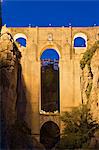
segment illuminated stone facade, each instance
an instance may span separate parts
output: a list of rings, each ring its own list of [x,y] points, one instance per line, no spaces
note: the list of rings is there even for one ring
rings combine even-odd
[[[21,46],[20,49],[22,56],[21,61],[23,78],[25,83],[26,93],[27,98],[26,115],[25,117],[27,122],[33,133],[37,138],[39,138],[40,130],[41,126],[47,121],[52,121],[56,123],[59,127],[61,132],[62,130],[62,124],[60,120],[60,116],[64,111],[69,110],[73,107],[77,106],[82,103],[81,102],[81,92],[80,77],[81,73],[80,66],[80,61],[84,52],[93,45],[95,41],[99,40],[99,27],[20,27],[16,28],[8,28],[10,33],[14,37],[14,41],[15,40],[20,37],[22,37],[26,39],[26,47]],[[58,53],[60,57],[59,64],[59,72],[60,94],[60,113],[56,112],[56,113],[49,112],[51,113],[41,111],[41,66],[40,57],[44,50],[48,49],[46,48],[51,48],[55,49]],[[76,37],[80,37],[84,38],[86,45],[86,47],[74,47],[74,41]]]

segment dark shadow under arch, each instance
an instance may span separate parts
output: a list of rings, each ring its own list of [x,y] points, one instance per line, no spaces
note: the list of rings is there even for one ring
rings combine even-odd
[[[51,112],[58,111],[59,113],[60,109],[60,102],[59,85],[59,56],[57,52],[53,49],[48,49],[44,51],[41,56],[41,110],[45,111],[46,112]]]
[[[49,122],[45,122],[41,128],[40,133],[40,142],[44,145],[46,149],[49,149],[55,146],[55,144],[57,144],[59,142],[60,138],[60,130],[57,124],[52,121],[47,121]]]

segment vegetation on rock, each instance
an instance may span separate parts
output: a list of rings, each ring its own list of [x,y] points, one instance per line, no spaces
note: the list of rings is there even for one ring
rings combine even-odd
[[[96,41],[94,45],[84,53],[82,58],[80,62],[80,67],[82,71],[83,72],[86,65],[87,65],[87,67],[88,71],[87,69],[88,75],[88,81],[85,91],[88,102],[89,100],[91,91],[93,83],[93,74],[91,68],[91,62],[92,58],[94,55],[97,49],[98,47],[99,49],[99,41]],[[82,74],[81,78],[84,78],[82,76],[85,74]]]
[[[99,46],[98,47],[99,41],[96,41],[94,45],[84,53],[83,57],[80,62],[80,66],[82,70],[83,70],[86,64],[87,64],[87,65],[90,71],[90,66],[91,60],[96,50]]]
[[[72,111],[69,112],[65,112],[62,117],[62,121],[64,122],[64,128],[62,137],[60,143],[60,145],[58,145],[60,149],[69,149],[84,148],[88,148],[88,146],[92,137],[93,137],[95,132],[96,132],[98,128],[99,130],[99,124],[97,124],[95,120],[92,119],[92,115],[90,111],[90,110],[87,105],[82,105],[79,107],[73,108]]]
[[[86,93],[87,99],[89,98],[92,87],[92,82],[88,83],[85,93]]]
[[[24,82],[22,79],[22,71],[20,61],[21,57],[21,53],[19,50],[18,45],[14,40],[11,34],[7,31],[6,27],[5,26],[3,30],[2,28],[2,33],[0,36],[0,83],[0,124],[1,128],[0,129],[1,135],[0,144],[0,148],[3,150],[7,149],[12,150],[21,150],[25,149],[30,150],[40,149],[43,150],[43,146],[39,143],[37,141],[32,135],[31,130],[28,126],[26,122],[24,120],[26,106],[25,91],[23,87]]]

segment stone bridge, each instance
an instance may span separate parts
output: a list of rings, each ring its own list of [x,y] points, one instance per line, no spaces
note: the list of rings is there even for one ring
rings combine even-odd
[[[81,98],[80,77],[80,60],[84,52],[93,45],[95,41],[99,39],[99,27],[73,27],[69,26],[71,27],[25,27],[9,28],[9,30],[15,41],[19,38],[24,38],[26,41],[26,47],[22,46],[21,45],[20,50],[22,54],[21,62],[22,68],[22,73],[25,85],[26,91],[27,103],[26,110],[26,114],[25,118],[35,137],[39,139],[40,131],[40,130],[43,124],[48,121],[52,121],[57,124],[60,129],[61,132],[62,130],[62,124],[60,118],[60,116],[64,111],[69,110],[73,107],[78,106],[81,102]],[[60,101],[60,112],[45,112],[41,110],[41,64],[40,60],[41,54],[47,49],[51,49],[49,48],[55,49],[59,55],[60,59],[59,60],[59,81],[60,85],[59,89]],[[80,45],[81,46],[75,46],[75,41],[79,36],[83,39],[85,43],[84,47]]]

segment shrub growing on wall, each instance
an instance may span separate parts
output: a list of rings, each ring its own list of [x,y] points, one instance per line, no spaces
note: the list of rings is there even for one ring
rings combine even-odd
[[[91,142],[90,141],[97,129],[99,129],[99,125],[97,124],[95,120],[92,119],[92,114],[91,116],[90,109],[86,106],[88,105],[82,105],[79,107],[74,108],[69,112],[65,112],[62,117],[62,121],[64,122],[64,128],[62,137],[60,143],[59,148],[62,149],[69,149],[82,148],[86,145],[89,146],[87,145]]]
[[[90,69],[90,66],[91,60],[95,52],[98,47],[99,41],[96,41],[94,45],[84,53],[83,57],[80,62],[80,66],[82,70],[83,70],[86,64],[87,64],[89,69]]]

